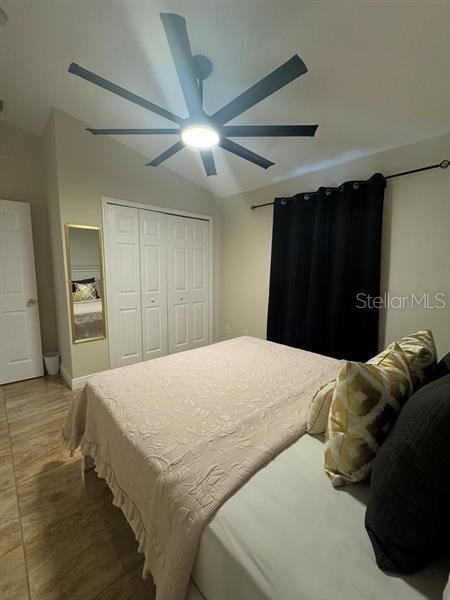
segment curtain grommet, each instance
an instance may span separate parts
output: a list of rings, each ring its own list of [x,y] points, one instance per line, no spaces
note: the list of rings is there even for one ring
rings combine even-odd
[[[359,184],[356,182],[354,182],[352,186],[354,190],[358,190],[359,188]]]
[[[309,200],[310,198],[309,194],[304,194],[304,200]]]
[[[286,205],[286,200],[284,199],[281,200],[281,205],[284,205],[282,206]]]

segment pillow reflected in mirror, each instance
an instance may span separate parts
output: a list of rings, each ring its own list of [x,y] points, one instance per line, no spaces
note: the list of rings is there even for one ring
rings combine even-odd
[[[73,298],[74,302],[86,301],[93,300],[97,300],[96,288],[95,283],[75,283],[75,290],[73,293]]]

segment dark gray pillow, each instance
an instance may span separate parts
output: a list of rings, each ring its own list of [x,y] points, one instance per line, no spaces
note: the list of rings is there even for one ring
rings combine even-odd
[[[412,395],[403,408],[390,435],[378,452],[372,467],[371,486],[365,521],[366,528],[373,546],[378,566],[383,570],[394,573],[412,573],[424,567],[434,559],[449,553],[450,525],[450,374],[421,388]]]
[[[430,380],[433,381],[446,375],[450,374],[450,353],[447,353],[434,367],[431,374]]]

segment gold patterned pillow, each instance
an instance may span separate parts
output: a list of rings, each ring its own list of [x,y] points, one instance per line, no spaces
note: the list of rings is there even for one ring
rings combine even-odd
[[[73,296],[74,302],[84,301],[91,300],[95,300],[97,296],[96,295],[96,288],[95,283],[75,283],[75,291],[73,292]]]
[[[320,388],[311,402],[307,418],[307,432],[312,435],[321,434],[326,432],[331,404],[336,381],[335,379]],[[383,359],[385,355],[392,350],[388,348],[365,363],[378,365]]]
[[[437,360],[437,352],[432,332],[429,330],[423,330],[405,337],[398,341],[398,344],[402,349],[405,354],[410,369],[413,386],[415,390],[422,386],[425,382],[429,373]]]
[[[334,487],[364,480],[368,477],[373,459],[395,421],[400,410],[412,391],[411,377],[406,357],[399,345],[395,344],[372,360],[379,359],[378,364],[346,361],[341,368],[336,379],[327,427],[327,437],[325,445],[325,469]]]
[[[373,357],[366,362],[366,364],[380,365],[381,364],[382,365],[384,360],[389,357],[389,355],[394,349],[395,342],[391,344],[390,344],[387,348],[383,350],[378,354]]]

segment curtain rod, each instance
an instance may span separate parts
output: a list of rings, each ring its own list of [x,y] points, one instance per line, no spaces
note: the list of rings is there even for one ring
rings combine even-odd
[[[449,167],[450,163],[449,159],[444,159],[439,163],[427,166],[420,168],[389,175],[385,177],[386,180],[395,178],[420,172],[438,168],[445,169]],[[250,208],[251,210],[275,204],[273,202],[269,202],[263,204],[255,205],[251,205]],[[314,194],[317,192],[307,192],[307,194]]]

